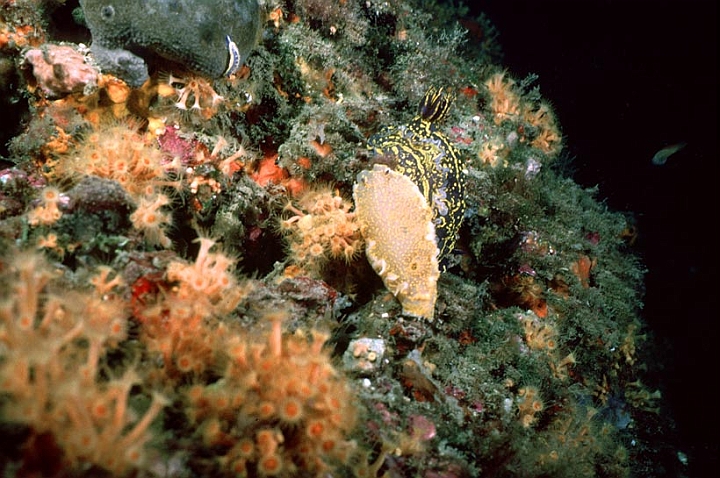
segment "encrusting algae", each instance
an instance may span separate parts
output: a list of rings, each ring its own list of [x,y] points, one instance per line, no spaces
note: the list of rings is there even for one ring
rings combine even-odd
[[[3,476],[132,477],[411,477],[474,478],[494,476],[614,478],[657,475],[655,463],[677,463],[674,448],[652,442],[673,428],[660,389],[652,335],[640,318],[643,268],[633,253],[628,217],[612,212],[555,167],[563,146],[555,114],[530,79],[516,79],[501,67],[495,30],[486,17],[467,18],[459,2],[347,0],[79,1],[14,0],[0,6],[0,108],[16,128],[0,131],[0,466]],[[148,8],[167,9],[156,17],[138,18]]]

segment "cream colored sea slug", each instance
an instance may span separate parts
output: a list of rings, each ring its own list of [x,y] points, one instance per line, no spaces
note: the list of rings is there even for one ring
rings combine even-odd
[[[366,243],[366,255],[375,272],[381,277],[387,289],[395,295],[401,304],[404,313],[432,320],[437,293],[437,281],[439,277],[438,250],[432,211],[417,185],[409,178],[383,165],[375,165],[372,170],[364,171],[359,174],[353,190],[356,216]]]

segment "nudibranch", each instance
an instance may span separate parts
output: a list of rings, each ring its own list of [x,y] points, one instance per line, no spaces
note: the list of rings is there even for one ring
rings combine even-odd
[[[360,226],[360,230],[366,242],[366,255],[375,272],[381,277],[386,287],[401,303],[404,313],[432,320],[437,296],[437,281],[439,277],[438,256],[439,250],[437,245],[434,225],[432,220],[433,214],[418,186],[408,177],[383,165],[375,165],[372,170],[364,171],[359,174],[353,189],[356,217]]]
[[[353,190],[356,216],[366,243],[366,255],[375,272],[381,277],[385,285],[398,299],[405,313],[429,319],[433,319],[442,260],[453,250],[465,211],[465,174],[460,154],[438,127],[438,122],[446,116],[453,98],[442,89],[432,89],[426,93],[420,105],[419,113],[409,124],[384,128],[368,140],[368,147],[377,154],[390,159],[395,165],[393,169],[385,165],[375,165],[373,169],[359,174]]]
[[[400,302],[404,313],[433,320],[438,282],[443,258],[453,250],[465,211],[465,174],[460,154],[438,127],[438,122],[446,116],[453,98],[442,89],[431,88],[423,97],[418,114],[409,124],[384,128],[368,140],[368,147],[378,155],[388,158],[396,165],[392,169],[384,165],[375,165],[372,170],[360,172],[353,188],[355,211],[365,243],[365,253],[370,264],[388,289]]]
[[[442,88],[438,89],[430,88],[421,101],[418,113],[408,124],[404,125],[386,127],[368,139],[368,147],[378,155],[388,157],[396,162],[394,170],[410,178],[419,188],[433,212],[433,221],[440,251],[439,259],[441,263],[454,248],[466,208],[465,199],[465,175],[463,162],[458,151],[437,125],[446,117],[454,97]]]
[[[150,54],[155,54],[176,62],[199,74],[215,78],[231,75],[241,66],[258,41],[261,31],[261,18],[259,0],[80,0],[86,23],[92,35],[91,52],[101,70],[116,75],[134,87],[142,85],[148,79],[148,69],[144,59]]]

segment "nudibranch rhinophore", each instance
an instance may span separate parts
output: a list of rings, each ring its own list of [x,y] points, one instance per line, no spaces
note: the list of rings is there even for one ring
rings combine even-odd
[[[92,34],[91,52],[102,71],[114,74],[134,87],[142,85],[148,79],[148,69],[143,55],[150,52],[181,64],[190,70],[206,76],[217,78],[234,73],[243,63],[258,41],[261,31],[260,6],[256,0],[80,0],[86,23]]]
[[[404,313],[432,320],[437,296],[437,281],[439,277],[438,256],[439,251],[436,240],[435,229],[432,219],[433,213],[417,185],[408,177],[383,165],[375,165],[372,170],[359,173],[353,192],[356,217],[360,226],[360,230],[366,242],[366,255],[375,272],[381,277],[386,287],[401,303]]]
[[[465,198],[465,175],[463,162],[458,151],[447,137],[438,127],[438,123],[446,117],[454,97],[443,89],[429,88],[421,102],[418,113],[409,124],[386,127],[368,139],[368,147],[378,155],[389,157],[396,162],[395,171],[407,176],[417,185],[433,211],[433,216],[440,253],[439,260],[443,269],[443,260],[453,250],[466,209]]]

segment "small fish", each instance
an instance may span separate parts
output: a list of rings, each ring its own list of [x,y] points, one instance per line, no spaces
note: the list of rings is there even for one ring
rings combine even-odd
[[[681,142],[663,148],[656,152],[652,159],[652,164],[658,166],[664,165],[667,161],[669,157],[685,147],[687,143]]]

